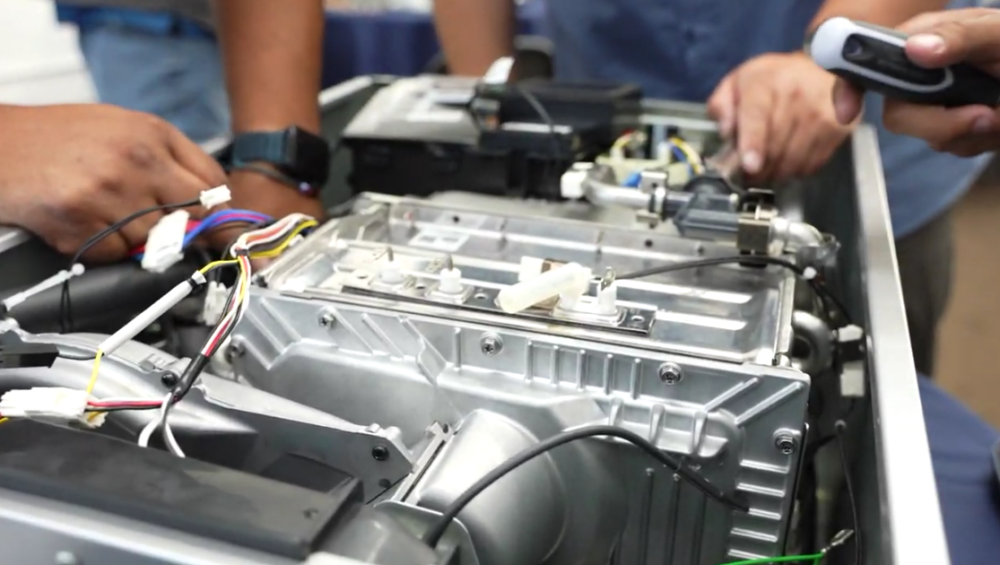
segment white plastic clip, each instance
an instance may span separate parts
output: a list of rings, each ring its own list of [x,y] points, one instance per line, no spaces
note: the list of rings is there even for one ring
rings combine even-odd
[[[161,273],[182,260],[184,256],[184,241],[190,214],[183,210],[178,210],[165,216],[150,230],[141,263],[142,269],[156,273]]]
[[[231,199],[231,191],[228,186],[222,185],[201,192],[199,199],[203,207],[207,209],[211,209],[216,206],[229,202]]]
[[[63,270],[35,285],[23,291],[10,296],[2,301],[5,310],[9,310],[22,303],[28,299],[44,291],[64,283],[74,277],[82,275],[85,271],[84,265],[78,263],[73,265],[70,270]]]

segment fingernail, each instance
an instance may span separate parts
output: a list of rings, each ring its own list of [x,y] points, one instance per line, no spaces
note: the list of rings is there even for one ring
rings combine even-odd
[[[934,54],[941,54],[947,49],[943,38],[937,35],[931,34],[919,34],[913,36],[908,39],[908,43],[913,46],[926,50]]]
[[[994,128],[994,121],[992,116],[984,116],[977,117],[973,122],[972,131],[979,134],[991,132]]]
[[[752,174],[759,172],[762,163],[760,155],[754,151],[749,151],[742,154],[742,165],[745,171]]]

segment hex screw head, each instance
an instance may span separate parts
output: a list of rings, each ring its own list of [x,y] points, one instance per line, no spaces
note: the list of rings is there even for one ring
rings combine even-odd
[[[238,342],[233,342],[226,351],[225,354],[227,361],[231,363],[235,359],[242,357],[245,353],[245,348],[243,344]]]
[[[333,314],[329,312],[325,312],[320,316],[319,321],[320,326],[324,328],[331,328],[336,325],[337,319]]]
[[[683,378],[683,373],[681,369],[677,364],[671,362],[667,362],[660,365],[658,372],[659,377],[662,382],[668,385],[674,385],[680,382]]]
[[[485,334],[480,340],[480,346],[482,354],[489,356],[493,356],[499,353],[503,348],[503,342],[501,338],[494,334]]]
[[[795,451],[796,443],[794,437],[788,434],[779,434],[775,439],[775,447],[784,455],[792,455]]]

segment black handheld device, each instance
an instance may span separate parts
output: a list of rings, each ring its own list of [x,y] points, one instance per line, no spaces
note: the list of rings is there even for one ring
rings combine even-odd
[[[906,56],[905,45],[908,36],[898,31],[840,17],[824,21],[807,40],[806,49],[813,60],[823,68],[865,89],[882,94],[887,97],[918,104],[952,107],[975,105],[1000,106],[1000,80],[970,65],[960,64],[942,68],[930,69],[915,64]]]

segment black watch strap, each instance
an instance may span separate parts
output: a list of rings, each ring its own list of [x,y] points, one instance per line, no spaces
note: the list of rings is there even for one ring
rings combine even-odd
[[[280,131],[257,131],[237,134],[223,155],[224,164],[232,170],[250,169],[250,165],[265,163],[275,167],[280,174],[293,180],[293,184],[310,187],[314,191],[319,189],[328,181],[330,153],[329,144],[322,138],[294,126]]]

